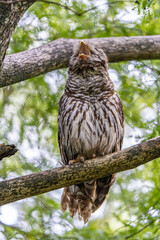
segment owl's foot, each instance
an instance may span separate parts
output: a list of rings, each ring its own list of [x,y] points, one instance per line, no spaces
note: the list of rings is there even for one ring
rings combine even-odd
[[[83,156],[79,155],[75,160],[71,160],[69,161],[69,165],[71,165],[75,163],[82,162],[83,164],[85,160]]]
[[[92,155],[92,158],[96,158],[97,156],[94,152]],[[103,151],[100,155],[100,156],[104,156],[104,152]]]

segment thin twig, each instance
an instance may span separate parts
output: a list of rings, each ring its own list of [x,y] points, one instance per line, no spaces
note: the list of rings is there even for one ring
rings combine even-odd
[[[66,9],[67,10],[68,10],[74,13],[79,16],[80,16],[99,7],[106,5],[110,6],[111,5],[118,3],[119,3],[123,2],[119,0],[115,1],[108,3],[110,2],[107,2],[103,4],[97,5],[81,12],[78,12],[67,6],[60,3],[54,2],[55,1],[45,0],[29,0],[28,1],[29,1],[32,2],[42,2],[56,5]],[[27,0],[16,0],[12,1],[8,1],[0,0],[0,4],[4,4],[8,5],[20,2],[27,2],[27,1]],[[135,2],[134,0],[132,1],[126,0],[128,1],[123,1],[126,2]]]
[[[160,74],[160,70],[155,68],[148,65],[143,62],[140,62],[140,63],[144,68],[144,66],[157,73]]]
[[[79,15],[83,15],[83,14],[95,9],[102,6],[107,5],[109,6],[117,3],[122,3],[122,1],[118,1],[118,0],[117,1],[102,3],[104,4],[97,5],[93,7],[83,11],[79,13]],[[123,1],[126,2],[136,2],[134,0],[132,1]]]
[[[138,234],[148,227],[149,226],[153,224],[157,219],[155,219],[148,224],[142,228],[138,231],[124,238],[127,239],[128,239]]]

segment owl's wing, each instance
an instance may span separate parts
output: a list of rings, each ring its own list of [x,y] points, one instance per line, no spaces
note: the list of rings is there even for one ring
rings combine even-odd
[[[111,102],[106,102],[106,110],[108,106],[107,104],[110,104],[110,110],[113,106],[113,102],[114,103],[115,100],[116,106],[114,109],[118,112],[115,114],[118,118],[118,122],[114,116],[113,111],[112,113],[113,115],[111,119],[116,123],[115,126],[115,132],[118,132],[118,134],[116,134],[116,141],[114,145],[112,147],[111,152],[121,151],[124,133],[124,119],[123,106],[120,99],[118,94],[115,93],[114,95],[114,101],[113,101]],[[93,206],[92,207],[92,212],[95,212],[102,204],[106,198],[107,195],[116,178],[116,174],[112,174],[112,175],[102,178],[96,180],[96,198]]]
[[[62,163],[65,165],[67,165],[69,161],[68,158],[67,152],[67,148],[65,144],[63,143],[65,143],[64,138],[64,130],[65,130],[63,118],[62,102],[63,98],[62,100],[62,97],[59,103],[59,107],[58,122],[58,142],[60,151],[61,159]]]

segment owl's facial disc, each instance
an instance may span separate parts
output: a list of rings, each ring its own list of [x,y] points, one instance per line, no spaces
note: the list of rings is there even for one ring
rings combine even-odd
[[[88,59],[89,56],[90,58],[91,54],[90,49],[88,47],[83,40],[82,42],[81,40],[80,52],[79,50],[79,55],[78,55],[80,60],[84,60]]]

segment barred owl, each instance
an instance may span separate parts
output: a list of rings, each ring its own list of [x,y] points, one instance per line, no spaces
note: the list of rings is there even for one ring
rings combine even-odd
[[[103,51],[82,41],[76,49],[70,60],[70,63],[68,73],[68,79],[65,87],[65,91],[60,100],[59,105],[58,128],[58,139],[62,163],[66,165],[71,164],[115,152],[121,150],[124,132],[124,123],[123,109],[121,101],[114,89],[114,86],[109,77],[107,69],[108,62],[107,57]],[[61,198],[61,208],[64,212],[68,207],[70,216],[73,217],[78,212],[79,220],[83,219],[86,224],[92,212],[95,212],[101,205],[104,201],[111,187],[115,180],[115,174],[103,178],[90,181],[65,188]]]

